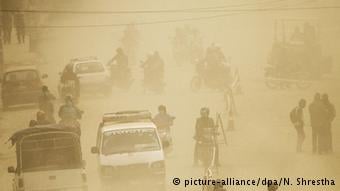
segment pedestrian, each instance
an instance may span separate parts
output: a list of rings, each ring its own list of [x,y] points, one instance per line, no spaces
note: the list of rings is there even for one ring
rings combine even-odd
[[[320,143],[320,132],[323,128],[324,122],[323,118],[325,115],[325,109],[324,105],[321,101],[321,97],[320,93],[316,93],[314,96],[314,100],[313,101],[309,106],[310,122],[312,129],[312,149],[313,153],[320,151],[320,148],[318,148]]]
[[[331,128],[332,130],[332,123],[336,116],[336,111],[334,105],[330,102],[328,98],[328,94],[323,94],[321,99],[325,107],[326,111],[325,130],[324,134],[325,138],[324,147],[326,153],[331,153],[333,152],[332,133]]]
[[[9,44],[11,43],[11,39],[12,27],[13,23],[12,14],[10,13],[4,12],[2,15],[2,21],[4,37],[4,44]]]
[[[297,132],[297,140],[296,151],[298,152],[302,152],[302,147],[305,137],[304,126],[303,109],[304,109],[306,105],[306,101],[305,99],[301,99],[299,102],[297,107],[293,108],[293,109],[290,113],[290,118]]]
[[[18,41],[19,44],[24,43],[25,43],[25,27],[24,14],[22,13],[16,13],[14,16],[14,24],[16,28],[16,32]]]

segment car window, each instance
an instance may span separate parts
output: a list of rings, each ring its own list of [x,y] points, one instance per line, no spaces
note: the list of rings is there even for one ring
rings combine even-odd
[[[107,132],[103,134],[102,150],[102,154],[106,155],[113,154],[121,153],[138,152],[158,150],[160,149],[160,145],[157,134],[155,129],[147,128],[142,129],[135,129],[119,130]]]
[[[87,63],[82,63],[76,64],[75,72],[78,74],[94,73],[103,72],[104,70],[104,68],[102,64],[98,62],[85,62]]]
[[[39,77],[36,71],[32,70],[25,70],[23,71],[18,71],[8,72],[5,76],[5,81],[9,82],[22,81],[29,81],[38,80],[39,78]]]

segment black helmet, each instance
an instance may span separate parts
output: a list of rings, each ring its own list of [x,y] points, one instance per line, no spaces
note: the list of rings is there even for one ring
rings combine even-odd
[[[46,115],[44,111],[39,110],[36,114],[37,121],[44,120],[46,119]]]
[[[42,90],[43,92],[47,92],[48,90],[48,88],[45,84],[43,87],[42,85]]]
[[[209,112],[210,112],[208,107],[202,107],[200,111],[201,116],[209,116]]]
[[[123,53],[123,49],[121,48],[117,48],[116,51],[118,53]]]

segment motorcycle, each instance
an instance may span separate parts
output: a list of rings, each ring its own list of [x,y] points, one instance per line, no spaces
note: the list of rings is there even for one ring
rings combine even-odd
[[[170,130],[169,128],[160,128],[162,129],[158,129],[158,132],[161,139],[162,143],[164,149],[167,149],[171,147],[173,143],[172,144],[172,139],[171,135]]]
[[[195,138],[197,142],[196,143],[197,148],[197,153],[198,161],[200,161],[206,169],[212,166],[214,166],[215,158],[216,147],[215,134],[214,130],[211,128],[207,128],[204,133],[199,139]]]
[[[74,80],[68,80],[65,82],[60,84],[59,90],[59,94],[62,99],[63,99],[67,96],[71,96],[73,99],[77,100],[78,97],[76,85],[76,81]]]

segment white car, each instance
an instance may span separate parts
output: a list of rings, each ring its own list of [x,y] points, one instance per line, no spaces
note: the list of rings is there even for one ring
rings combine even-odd
[[[158,191],[165,190],[165,159],[161,141],[155,125],[151,120],[151,114],[147,111],[127,111],[125,112],[120,112],[104,114],[103,120],[98,129],[97,141],[96,146],[91,148],[91,152],[97,154],[99,172],[101,176],[102,184],[106,187],[118,187],[123,184],[125,191],[130,185],[132,190],[140,187],[133,188],[141,185],[149,187],[148,191],[154,189]]]
[[[106,95],[110,95],[111,94],[112,86],[110,75],[110,73],[103,63],[103,62],[98,59],[95,57],[85,57],[83,58],[79,58],[71,59],[70,63],[65,67],[65,70],[71,68],[78,78],[79,79],[80,89],[81,92],[88,92],[95,93],[97,92],[102,93]]]

